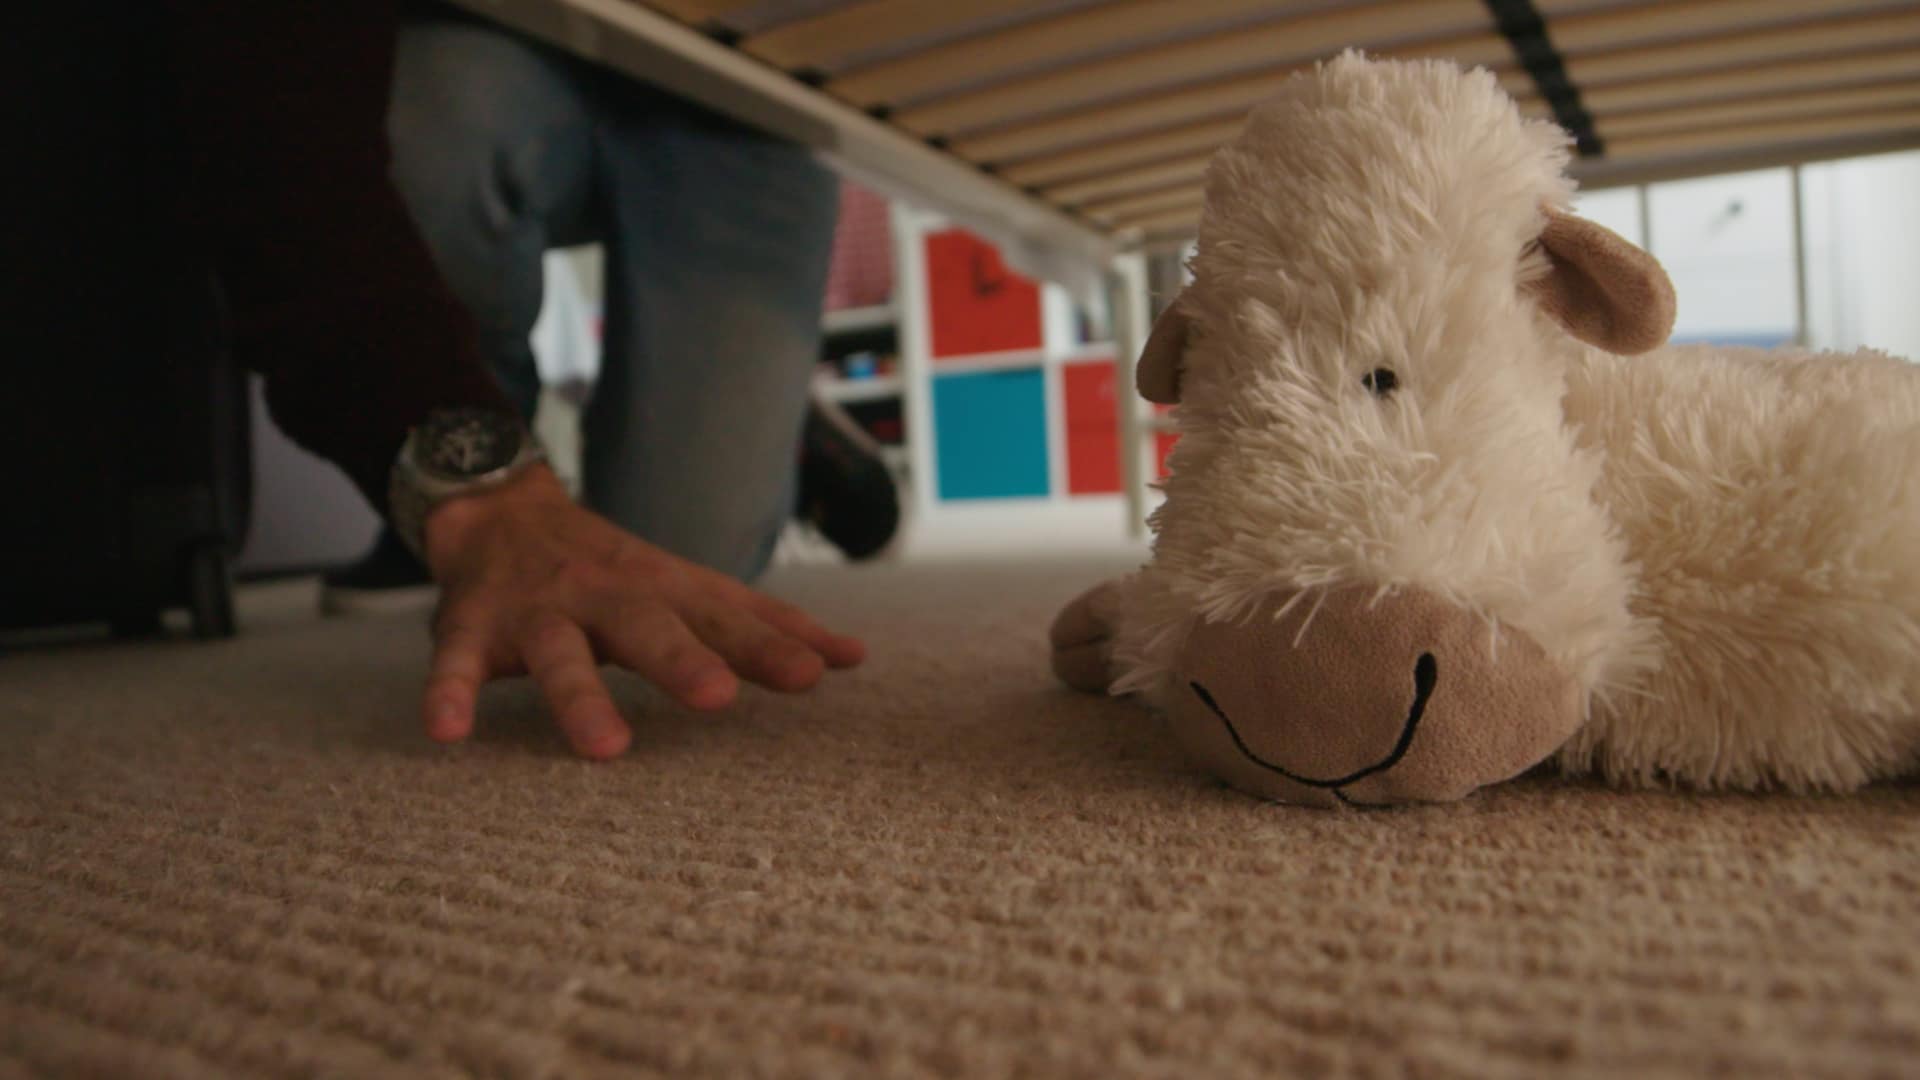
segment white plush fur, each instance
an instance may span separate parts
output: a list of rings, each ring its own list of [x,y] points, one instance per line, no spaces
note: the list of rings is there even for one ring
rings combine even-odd
[[[1490,74],[1435,62],[1371,62],[1351,53],[1289,80],[1211,164],[1192,284],[1180,300],[1192,323],[1176,414],[1179,431],[1152,561],[1127,583],[1116,641],[1117,691],[1165,695],[1172,658],[1197,620],[1241,617],[1267,594],[1345,584],[1422,587],[1533,638],[1589,695],[1589,722],[1560,760],[1623,781],[1845,788],[1912,763],[1920,679],[1920,493],[1906,471],[1920,456],[1920,381],[1906,364],[1879,357],[1813,359],[1676,349],[1624,360],[1575,342],[1518,287],[1547,271],[1532,247],[1549,209],[1569,206],[1568,137],[1551,123],[1524,120]],[[1361,380],[1381,366],[1397,373],[1400,389],[1382,401]]]
[[[1624,359],[1586,348],[1574,370],[1565,410],[1584,442],[1605,453],[1601,498],[1626,536],[1639,578],[1633,610],[1657,627],[1661,665],[1629,693],[1607,698],[1560,754],[1561,764],[1575,771],[1594,769],[1620,782],[1648,783],[1670,778],[1705,787],[1844,790],[1913,768],[1920,745],[1920,469],[1920,367],[1870,350],[1844,355],[1693,346]]]

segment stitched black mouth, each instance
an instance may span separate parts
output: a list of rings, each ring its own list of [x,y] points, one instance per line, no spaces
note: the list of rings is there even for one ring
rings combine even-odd
[[[1221,719],[1235,745],[1249,761],[1280,776],[1306,786],[1332,790],[1336,797],[1349,802],[1337,789],[1393,767],[1404,757],[1413,742],[1420,721],[1437,681],[1437,663],[1431,653],[1423,653],[1416,663],[1414,675],[1415,697],[1397,743],[1386,757],[1351,774],[1333,779],[1317,779],[1303,776],[1262,758],[1253,751],[1240,736],[1230,719],[1206,689],[1198,681],[1190,681],[1190,687],[1209,709]]]

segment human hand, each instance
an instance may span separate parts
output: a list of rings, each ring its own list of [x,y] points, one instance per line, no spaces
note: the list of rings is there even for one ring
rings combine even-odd
[[[827,668],[851,668],[866,655],[862,642],[826,631],[798,608],[764,595],[725,575],[683,560],[640,540],[573,502],[550,470],[540,465],[497,491],[450,501],[430,511],[425,524],[426,560],[443,593],[433,624],[435,654],[423,704],[426,732],[436,740],[453,743],[472,734],[477,690],[490,679],[530,673],[576,754],[600,760],[624,753],[632,736],[600,677],[598,665],[607,662],[636,672],[688,707],[712,711],[733,702],[742,677],[768,688],[792,692],[813,687]]]

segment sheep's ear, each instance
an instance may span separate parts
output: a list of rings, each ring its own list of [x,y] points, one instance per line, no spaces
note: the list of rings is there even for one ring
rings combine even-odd
[[[1181,306],[1181,298],[1176,297],[1158,317],[1140,356],[1136,371],[1136,385],[1140,394],[1149,401],[1159,404],[1177,404],[1180,399],[1180,385],[1182,362],[1188,335],[1188,319]]]
[[[1538,242],[1552,264],[1549,274],[1524,286],[1548,315],[1579,340],[1617,354],[1640,354],[1664,344],[1671,332],[1676,312],[1675,294],[1666,272],[1650,254],[1601,226],[1572,215],[1549,209],[1547,224]]]

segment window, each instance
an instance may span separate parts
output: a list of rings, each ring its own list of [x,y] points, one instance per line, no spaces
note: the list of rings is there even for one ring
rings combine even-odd
[[[1672,278],[1679,302],[1673,341],[1772,346],[1795,341],[1799,325],[1796,277],[1792,173],[1785,168],[1650,185],[1648,192],[1650,249]]]
[[[1608,229],[1637,245],[1645,247],[1640,215],[1640,188],[1613,188],[1579,193],[1573,208],[1576,214]]]
[[[1868,345],[1914,360],[1920,360],[1920,226],[1920,152],[1906,152],[1804,166],[1802,174],[1808,297],[1807,327],[1809,343],[1817,347],[1849,350]]]

